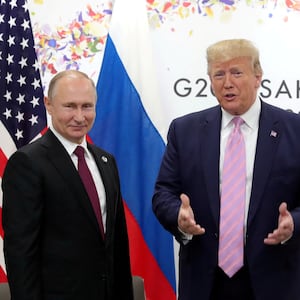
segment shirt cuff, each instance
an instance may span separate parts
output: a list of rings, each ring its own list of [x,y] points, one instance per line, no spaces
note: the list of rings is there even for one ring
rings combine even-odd
[[[190,241],[192,240],[193,236],[194,235],[190,234],[184,232],[178,227],[179,232],[181,233],[180,236],[181,239],[184,245],[185,245]]]

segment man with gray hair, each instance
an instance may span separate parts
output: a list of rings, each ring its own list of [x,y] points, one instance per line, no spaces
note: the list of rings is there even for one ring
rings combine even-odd
[[[95,110],[97,95],[94,83],[84,72],[68,70],[56,74],[49,83],[48,95],[45,99],[45,106],[51,118],[50,129],[38,140],[21,148],[10,157],[6,166],[2,182],[3,202],[4,253],[7,273],[12,299],[17,300],[133,300],[132,281],[130,266],[128,238],[125,216],[116,161],[112,155],[87,141],[86,136],[93,125],[96,114]]]

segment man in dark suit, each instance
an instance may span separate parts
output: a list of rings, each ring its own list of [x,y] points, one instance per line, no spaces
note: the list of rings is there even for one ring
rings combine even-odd
[[[180,244],[179,259],[179,300],[186,300],[299,300],[300,262],[300,116],[262,102],[256,95],[261,82],[262,74],[258,51],[250,41],[242,39],[233,39],[215,43],[207,49],[208,74],[210,78],[213,91],[220,105],[178,118],[172,122],[169,129],[167,145],[156,184],[153,199],[153,209],[158,219],[165,228],[172,233]],[[233,121],[234,116],[242,120],[240,140],[245,144],[244,151],[246,155],[245,175],[232,181],[230,189],[231,198],[242,195],[244,200],[235,206],[243,205],[244,209],[240,216],[234,218],[235,224],[227,227],[235,228],[238,220],[242,220],[241,261],[235,271],[227,273],[221,262],[222,255],[221,244],[226,239],[220,229],[227,203],[222,202],[223,196],[222,187],[225,183],[223,165],[225,158],[225,147],[234,126]],[[227,264],[231,258],[237,236],[233,236],[227,245],[230,250],[226,257]],[[243,192],[238,192],[237,182],[245,182]],[[236,207],[231,207],[228,211],[233,214]],[[232,157],[237,158],[241,155],[237,153]],[[233,173],[241,171],[235,167]]]
[[[86,135],[91,128],[95,119],[96,91],[93,81],[83,73],[78,71],[64,71],[54,76],[49,85],[48,95],[45,99],[45,105],[52,121],[49,130],[40,139],[20,149],[11,156],[7,164],[2,181],[3,201],[4,253],[7,273],[12,299],[17,300],[106,300],[133,299],[127,230],[116,162],[112,155],[86,141]],[[96,186],[104,229],[98,222],[86,188],[77,170],[78,159],[74,152],[78,145],[83,147],[86,161]]]

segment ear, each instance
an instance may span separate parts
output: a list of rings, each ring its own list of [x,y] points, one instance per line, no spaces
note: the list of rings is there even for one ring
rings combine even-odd
[[[50,114],[48,115],[51,115],[52,109],[52,107],[51,102],[47,96],[45,96],[44,99],[44,104],[48,113]]]
[[[256,79],[255,88],[259,88],[261,84],[262,76],[261,74],[257,74],[256,76],[255,74]]]

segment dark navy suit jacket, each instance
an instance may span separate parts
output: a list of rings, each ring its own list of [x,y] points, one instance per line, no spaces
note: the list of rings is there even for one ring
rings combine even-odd
[[[214,271],[218,263],[218,245],[220,202],[219,189],[219,168],[221,111],[220,106],[212,108],[181,117],[173,121],[170,126],[168,136],[168,142],[156,184],[153,199],[153,209],[158,219],[165,228],[173,234],[180,243],[179,262],[179,300],[208,300],[213,282]],[[256,300],[278,299],[293,300],[300,300],[300,134],[300,116],[262,102],[253,174],[253,180],[249,208],[245,246],[245,254],[249,267],[250,274]],[[186,245],[182,244],[177,222],[178,214],[181,203],[179,196],[183,192],[189,196],[196,222],[205,228],[206,232],[201,236],[196,236]],[[292,214],[295,225],[293,237],[285,244],[270,246],[264,244],[263,239],[278,226],[279,206],[282,202],[287,202],[288,209]]]

